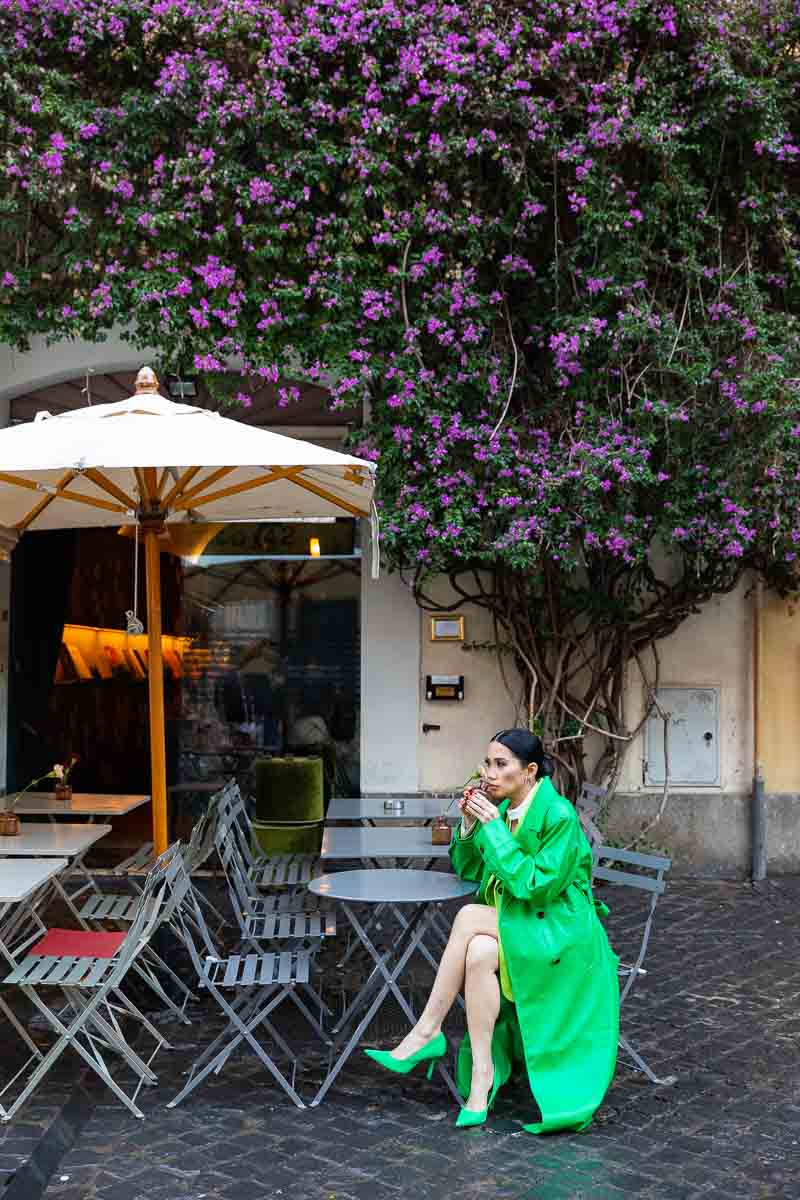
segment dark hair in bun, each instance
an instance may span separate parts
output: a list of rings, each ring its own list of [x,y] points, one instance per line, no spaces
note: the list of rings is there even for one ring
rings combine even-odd
[[[499,731],[490,739],[505,746],[524,766],[534,762],[537,767],[537,777],[552,776],[554,767],[552,760],[545,754],[541,739],[524,728],[514,728]]]

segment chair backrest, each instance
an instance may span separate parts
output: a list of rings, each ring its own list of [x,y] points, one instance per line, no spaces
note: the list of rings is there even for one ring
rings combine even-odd
[[[181,939],[199,976],[203,975],[203,962],[206,957],[218,959],[220,955],[207,926],[203,912],[182,857],[180,855],[167,883],[170,894],[170,904],[176,920],[181,930]]]
[[[581,787],[580,793],[576,804],[576,808],[580,822],[589,843],[592,848],[602,843],[602,834],[595,820],[599,813],[603,803],[607,797],[607,791],[599,786],[584,782]]]
[[[234,780],[230,780],[222,789],[211,796],[205,812],[200,816],[191,831],[190,839],[183,852],[184,863],[189,875],[200,868],[214,849],[216,825],[221,811],[227,807],[234,790],[238,793],[238,786]]]
[[[225,823],[231,835],[235,837],[244,861],[248,869],[256,864],[251,845],[252,835],[251,823],[238,784],[234,784],[226,789],[219,802],[217,820]]]
[[[231,905],[238,924],[242,927],[244,918],[252,912],[252,893],[247,880],[247,867],[242,855],[237,823],[230,824],[222,817],[217,823],[215,842],[217,853],[227,884]]]
[[[671,860],[665,856],[645,854],[634,851],[602,845],[594,845],[593,850],[594,867],[593,881],[602,880],[613,885],[635,889],[649,897],[646,919],[637,956],[634,963],[626,968],[627,978],[620,997],[620,1003],[624,1001],[645,959],[658,898],[666,891],[665,876],[671,868]]]
[[[124,977],[133,961],[161,924],[171,919],[176,908],[182,901],[181,889],[175,887],[175,881],[185,874],[179,846],[177,842],[168,847],[156,860],[147,875],[137,901],[133,916],[125,937],[117,952],[114,970],[104,985],[115,986]]]

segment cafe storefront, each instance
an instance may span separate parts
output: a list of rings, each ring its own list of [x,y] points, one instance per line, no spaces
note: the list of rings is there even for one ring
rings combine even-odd
[[[173,826],[179,833],[211,792],[232,776],[251,791],[258,758],[283,753],[321,755],[331,789],[340,794],[357,794],[360,786],[360,613],[361,557],[355,520],[329,520],[182,526],[172,530],[162,549],[163,654],[167,724],[168,785]],[[11,593],[8,752],[8,788],[16,789],[71,754],[78,755],[74,786],[82,792],[148,792],[147,635],[126,633],[127,612],[144,611],[142,550],[130,535],[104,529],[28,534],[15,551]],[[147,815],[135,812],[129,820],[132,835]]]
[[[406,579],[384,568],[376,581],[361,560],[368,552],[369,523],[343,519],[311,526],[300,522],[225,527],[226,532],[187,527],[187,540],[162,544],[161,563],[169,797],[173,812],[191,813],[220,779],[236,775],[248,786],[257,756],[323,746],[328,776],[337,792],[402,794],[453,789],[474,768],[475,744],[512,719],[513,705],[490,655],[464,655],[462,647],[491,639],[491,624],[482,610],[466,611],[464,642],[432,640],[429,615],[420,613]],[[125,632],[134,592],[134,548],[131,537],[110,529],[24,535],[10,562],[0,562],[0,784],[13,791],[71,751],[82,756],[73,781],[77,791],[150,792],[146,638]],[[105,344],[37,342],[26,355],[0,347],[0,425],[32,421],[39,410],[57,413],[130,395],[143,356],[113,336]],[[345,448],[348,430],[362,418],[358,411],[331,411],[324,386],[298,385],[299,399],[284,408],[272,384],[254,394],[250,408],[226,411],[246,425],[268,429],[336,450]],[[428,701],[425,683],[429,675],[466,676],[466,690],[448,703]],[[201,380],[166,380],[163,388],[176,400],[215,408]],[[140,561],[137,612],[144,620],[146,595]],[[140,840],[150,835],[148,806],[138,814]]]

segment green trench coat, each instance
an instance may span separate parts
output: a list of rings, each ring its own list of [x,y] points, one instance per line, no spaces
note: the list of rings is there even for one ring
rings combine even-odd
[[[513,837],[502,819],[509,801],[499,804],[501,817],[476,827],[463,839],[457,827],[449,850],[453,868],[462,879],[481,882],[477,899],[484,903],[488,879],[495,875],[500,938],[513,990],[514,1003],[503,998],[492,1042],[493,1063],[505,1082],[516,1066],[526,1070],[531,1090],[543,1120],[523,1126],[529,1133],[585,1128],[601,1103],[615,1070],[619,1022],[618,959],[611,949],[598,913],[607,914],[605,906],[593,899],[591,887],[592,855],[573,806],[544,778],[519,828]],[[469,1094],[471,1055],[468,1034],[459,1049],[457,1079],[462,1096]]]

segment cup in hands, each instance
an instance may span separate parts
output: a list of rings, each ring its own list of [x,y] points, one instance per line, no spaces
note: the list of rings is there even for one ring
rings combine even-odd
[[[458,802],[458,806],[463,818],[465,831],[469,832],[477,819],[476,815],[469,808],[469,803],[473,797],[478,797],[484,801],[488,801],[489,799],[485,792],[478,786],[472,785],[464,789],[462,797]]]

